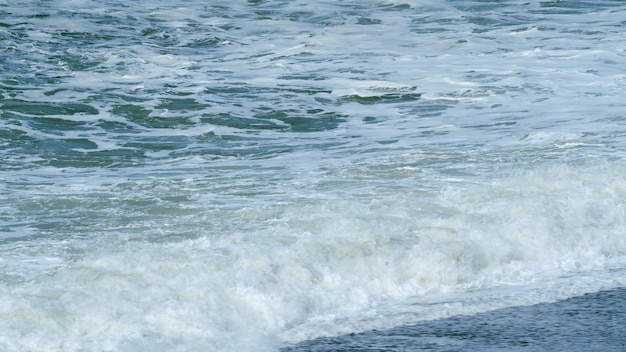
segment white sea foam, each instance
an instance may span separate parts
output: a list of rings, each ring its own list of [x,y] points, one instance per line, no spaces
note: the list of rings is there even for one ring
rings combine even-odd
[[[285,343],[523,304],[532,304],[625,285],[626,225],[624,166],[625,57],[622,5],[612,2],[567,11],[544,2],[512,1],[496,5],[471,1],[259,2],[194,1],[163,3],[146,1],[129,6],[115,1],[62,1],[56,3],[0,0],[0,38],[7,43],[0,83],[0,351],[275,350]]]
[[[508,178],[494,179],[491,184],[450,188],[440,193],[382,193],[376,198],[356,198],[340,200],[292,201],[285,205],[248,207],[230,214],[207,216],[192,213],[191,220],[158,217],[144,220],[170,233],[184,232],[206,220],[207,232],[199,238],[175,242],[137,240],[109,239],[103,234],[77,242],[56,243],[54,259],[50,249],[40,248],[49,260],[24,246],[12,246],[13,254],[28,257],[8,259],[14,276],[32,277],[27,283],[2,287],[2,316],[11,317],[0,324],[7,333],[2,341],[37,350],[73,349],[88,346],[109,346],[113,350],[129,350],[160,343],[226,350],[249,349],[259,342],[271,349],[272,341],[294,341],[324,335],[404,323],[453,314],[482,311],[510,305],[536,303],[565,297],[571,294],[624,285],[622,273],[607,271],[622,264],[626,248],[625,187],[621,167],[602,165],[590,168],[558,167]],[[435,312],[422,303],[440,299],[443,311]],[[549,279],[565,286],[535,288],[536,283]],[[145,227],[136,220],[123,231],[132,234],[134,226]],[[490,300],[466,293],[478,290]],[[528,292],[523,301],[518,300],[520,291]],[[576,276],[586,277],[582,282],[570,279]],[[20,343],[10,331],[21,334]],[[208,230],[223,227],[230,232]]]

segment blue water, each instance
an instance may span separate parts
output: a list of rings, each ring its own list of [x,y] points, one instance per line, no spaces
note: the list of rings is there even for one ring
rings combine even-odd
[[[544,303],[530,306],[504,308],[490,312],[467,316],[458,316],[380,331],[371,331],[343,336],[321,338],[286,348],[282,351],[463,351],[613,351],[623,351],[626,343],[623,326],[626,322],[625,289],[602,291],[548,304]]]
[[[98,0],[0,1],[0,351],[115,351],[166,350],[275,351],[304,341],[390,329],[459,316],[551,302],[626,286],[626,44],[626,5],[621,1],[319,1],[157,1],[125,2]]]

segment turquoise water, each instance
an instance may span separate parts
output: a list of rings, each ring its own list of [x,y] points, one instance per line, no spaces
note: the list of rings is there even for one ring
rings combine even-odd
[[[389,329],[437,319],[550,302],[625,286],[626,252],[626,101],[625,5],[620,1],[342,1],[309,3],[301,1],[161,1],[123,2],[98,0],[22,1],[0,0],[0,301],[0,349],[8,351],[273,350],[318,338]]]

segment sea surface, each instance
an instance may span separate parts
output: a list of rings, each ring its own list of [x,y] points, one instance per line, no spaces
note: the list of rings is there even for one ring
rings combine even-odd
[[[548,351],[586,352],[590,351],[623,352],[626,345],[626,335],[623,330],[626,325],[626,289],[622,288],[578,296],[554,303],[545,303],[528,306],[509,307],[493,311],[466,316],[462,315],[383,330],[366,331],[362,333],[320,338],[303,342],[281,350],[285,352],[357,352],[373,351],[382,352],[428,351],[451,352],[469,351],[482,352],[504,351],[511,352]]]
[[[404,350],[418,349],[425,336],[445,336],[441,350],[490,350],[516,338],[519,331],[494,325],[530,326],[538,316],[523,309],[566,310],[588,314],[605,350],[618,350],[624,341],[601,334],[605,322],[617,316],[624,321],[623,303],[610,314],[603,308],[585,310],[585,302],[602,305],[609,291],[614,302],[623,301],[626,284],[626,1],[337,0],[333,1],[198,0],[0,0],[0,351],[237,351],[322,350],[328,341],[345,344],[336,350],[371,350],[367,336],[403,335]],[[462,327],[482,322],[498,332],[476,343],[476,331],[449,336]],[[556,335],[582,338],[571,320],[554,318]],[[540,350],[547,338],[539,332],[524,340],[530,350]]]

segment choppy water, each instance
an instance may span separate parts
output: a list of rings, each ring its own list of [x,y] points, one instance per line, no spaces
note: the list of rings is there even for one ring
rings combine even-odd
[[[410,324],[431,319],[551,301],[626,285],[626,72],[626,5],[620,1],[323,1],[314,3],[301,1],[20,1],[0,0],[0,349],[8,351],[271,350],[310,339]]]

